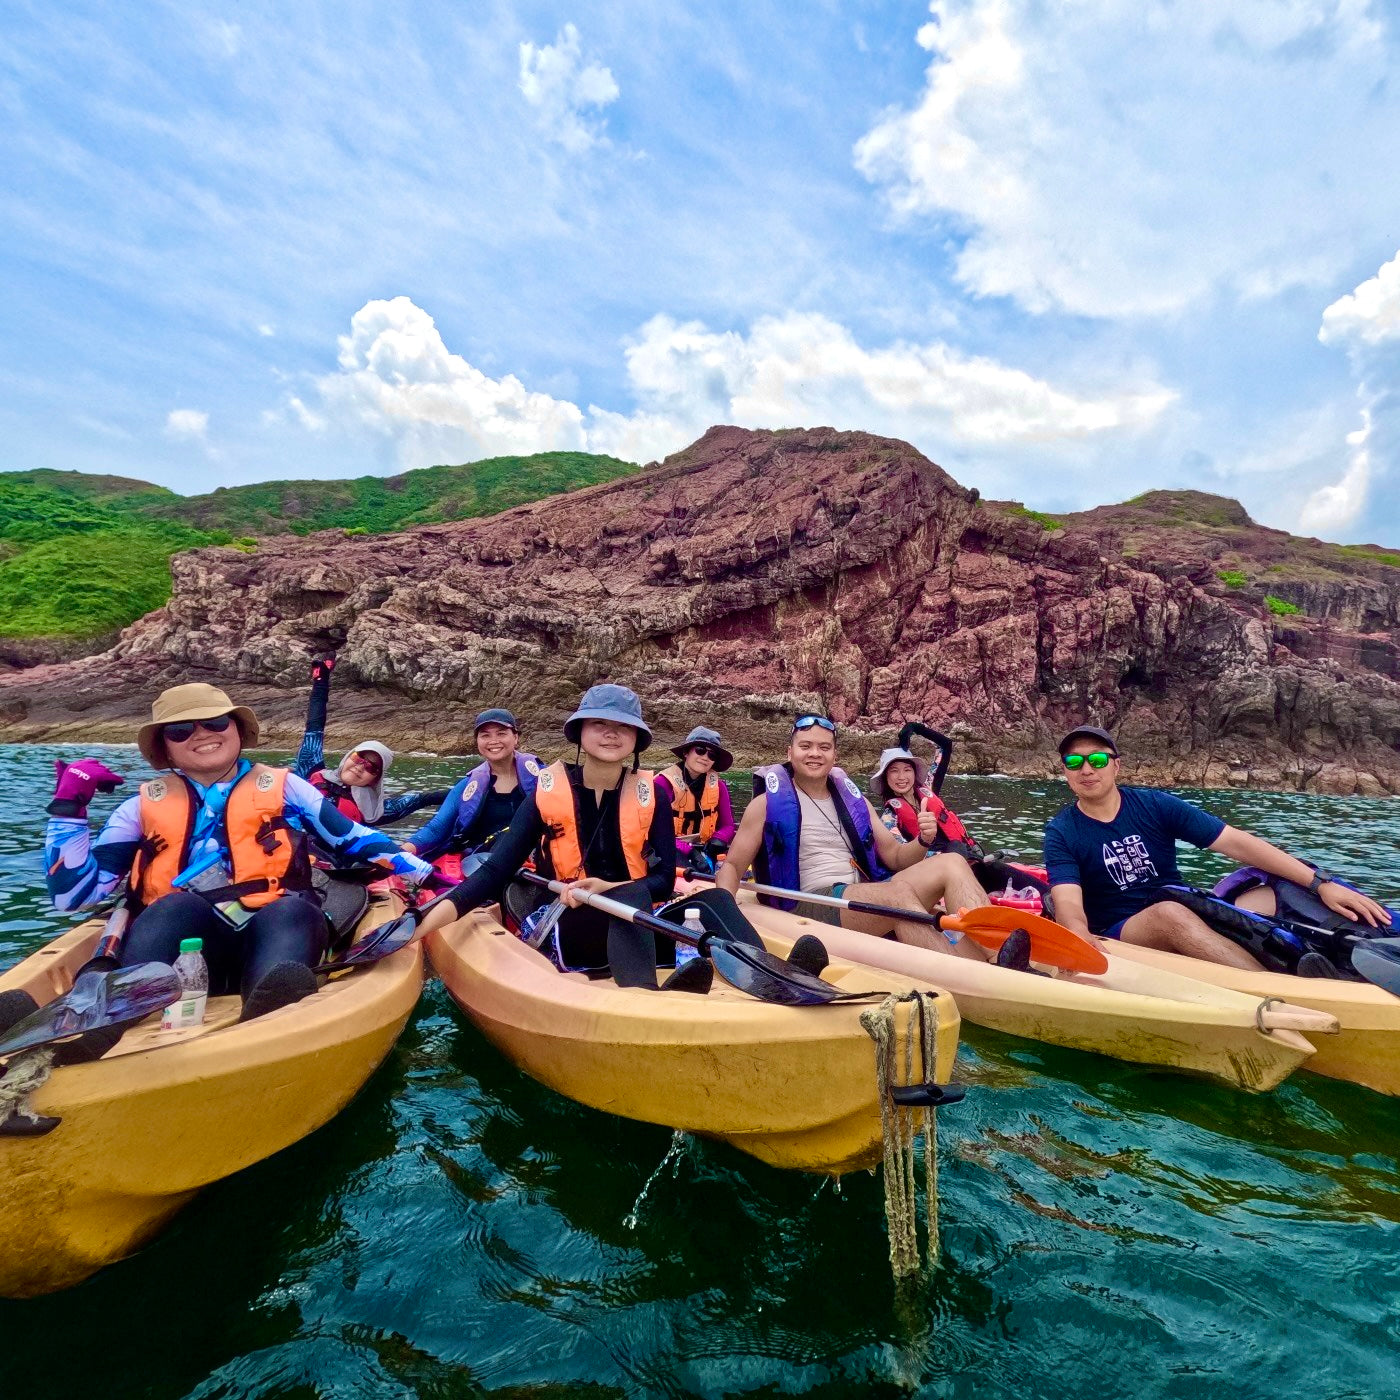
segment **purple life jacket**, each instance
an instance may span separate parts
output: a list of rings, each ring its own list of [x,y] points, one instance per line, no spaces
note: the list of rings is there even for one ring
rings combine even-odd
[[[754,861],[761,882],[792,889],[801,889],[799,854],[802,817],[800,803],[790,770],[785,763],[754,770],[755,796],[761,790],[767,799],[762,846]],[[863,880],[886,880],[892,873],[879,861],[869,809],[862,792],[840,768],[833,768],[826,782],[851,855]],[[798,902],[771,896],[759,896],[761,902],[790,912]]]
[[[489,762],[483,761],[470,773],[461,797],[452,835],[452,843],[461,843],[483,805],[490,787],[492,777]],[[532,754],[518,751],[514,756],[517,780],[526,798],[534,793],[542,766],[540,758]]]

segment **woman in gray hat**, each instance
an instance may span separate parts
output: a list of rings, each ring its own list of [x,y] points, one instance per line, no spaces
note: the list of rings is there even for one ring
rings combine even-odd
[[[533,792],[543,765],[537,755],[519,750],[519,728],[513,713],[503,708],[491,708],[478,715],[474,728],[474,741],[483,761],[453,786],[435,816],[403,843],[403,849],[430,861],[449,879],[460,880],[469,870],[464,871],[461,856],[483,850],[509,827],[522,801]]]
[[[674,962],[674,944],[577,903],[571,890],[601,893],[646,911],[671,896],[675,883],[676,845],[671,800],[639,766],[639,757],[652,741],[637,695],[621,685],[603,684],[590,688],[564,726],[565,739],[577,747],[577,761],[553,763],[539,773],[534,792],[523,799],[509,828],[494,844],[485,862],[465,881],[427,909],[422,925],[427,933],[480,906],[501,899],[514,876],[533,854],[538,872],[571,885],[561,898],[566,908],[543,949],[562,971],[609,971],[619,986],[657,987],[657,966]],[[713,972],[707,960],[694,959],[668,980],[667,988],[704,991]]]
[[[667,768],[656,776],[657,789],[664,789],[672,802],[679,860],[688,861],[696,851],[708,856],[712,862],[727,849],[736,829],[728,784],[717,776],[732,767],[733,754],[723,746],[720,734],[713,729],[697,725],[681,743],[670,750],[682,761]]]

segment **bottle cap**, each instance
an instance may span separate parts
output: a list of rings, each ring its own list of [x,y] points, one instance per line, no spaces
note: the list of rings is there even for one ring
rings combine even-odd
[[[192,937],[181,940],[179,947],[181,953],[194,952],[198,952],[202,951],[202,938]]]

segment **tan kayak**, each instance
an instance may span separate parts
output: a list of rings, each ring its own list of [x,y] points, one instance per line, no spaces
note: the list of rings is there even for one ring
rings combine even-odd
[[[873,1002],[785,1008],[762,1002],[728,987],[717,978],[709,995],[624,988],[578,974],[562,974],[544,957],[501,928],[496,910],[483,908],[428,936],[430,960],[453,998],[493,1043],[519,1068],[570,1099],[614,1114],[722,1139],[775,1166],[832,1173],[873,1165],[881,1159],[883,1142],[873,1043],[859,1019]],[[845,990],[911,991],[908,978],[836,961],[823,976]],[[952,997],[939,991],[936,1080],[945,1084],[952,1073],[960,1022]],[[903,1024],[896,1061],[903,1064]]]
[[[1306,978],[1272,972],[1237,970],[1157,950],[1124,945],[1117,958],[1151,970],[1154,976],[1185,974],[1220,988],[1255,997],[1275,997],[1337,1017],[1341,1033],[1317,1041],[1317,1052],[1303,1067],[1316,1073],[1352,1082],[1386,1094],[1400,1094],[1400,999],[1368,982]]]
[[[1110,952],[1106,974],[1066,974],[1045,978],[834,927],[763,906],[748,892],[741,897],[745,913],[777,952],[783,952],[803,933],[815,933],[834,957],[857,961],[949,989],[968,1023],[1072,1049],[1092,1051],[1130,1062],[1208,1075],[1252,1091],[1272,1089],[1314,1054],[1314,1044],[1288,1025],[1306,1024],[1319,1035],[1337,1029],[1332,1018],[1298,1007],[1262,1007],[1262,993],[1250,995],[1171,971],[1151,969]]]
[[[63,1119],[45,1137],[0,1137],[0,1296],[22,1297],[64,1289],[127,1255],[155,1234],[201,1188],[273,1154],[323,1125],[349,1102],[388,1053],[417,1001],[423,981],[423,952],[415,944],[369,967],[332,977],[312,998],[240,1025],[238,997],[210,997],[205,1024],[189,1031],[161,1031],[158,1015],[130,1029],[102,1060],[57,1069],[32,1100],[34,1111]],[[94,920],[55,940],[0,977],[0,990],[23,987],[42,1004],[69,989],[73,974],[90,955],[103,926]],[[375,899],[359,928],[362,934],[400,911],[396,898]]]

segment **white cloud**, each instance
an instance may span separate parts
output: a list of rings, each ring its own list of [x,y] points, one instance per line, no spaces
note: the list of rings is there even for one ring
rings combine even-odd
[[[656,315],[628,344],[624,355],[635,411],[622,413],[529,391],[513,374],[494,379],[447,348],[431,316],[406,297],[369,302],[353,316],[350,335],[340,337],[339,370],[316,380],[324,412],[313,412],[297,397],[286,403],[306,428],[357,425],[393,444],[401,467],[541,450],[584,449],[645,461],[676,451],[716,422],[759,428],[824,425],[895,435],[935,453],[949,443],[980,447],[1075,442],[1106,433],[1137,431],[1152,423],[1174,399],[1171,392],[1151,383],[1097,393],[1076,393],[987,358],[968,356],[939,341],[863,347],[848,329],[823,315],[794,313],[760,319],[744,334]]]
[[[260,323],[257,327],[258,334],[263,337],[268,338],[274,337],[276,333],[274,326],[268,323]]]
[[[1400,252],[1381,267],[1377,274],[1331,304],[1324,310],[1318,339],[1327,344],[1360,344],[1374,346],[1400,337]]]
[[[209,415],[205,412],[192,409],[176,409],[168,413],[165,430],[168,436],[179,439],[192,439],[204,441],[207,434]]]
[[[519,88],[527,103],[536,109],[540,129],[571,152],[580,153],[601,139],[600,123],[588,115],[614,102],[621,92],[609,68],[595,62],[585,62],[578,29],[568,22],[559,32],[553,45],[537,45],[527,42],[519,45]]]
[[[1347,435],[1346,441],[1350,450],[1348,464],[1343,475],[1337,482],[1320,487],[1311,493],[1300,511],[1298,523],[1300,530],[1330,536],[1346,531],[1358,518],[1365,506],[1370,484],[1372,466],[1369,445],[1372,425],[1369,412],[1363,409],[1363,427]]]
[[[973,293],[1011,296],[1029,309],[1101,316],[1172,313],[1222,290],[1241,298],[1268,297],[1293,286],[1326,285],[1374,233],[1400,219],[1400,185],[1378,178],[1374,153],[1393,148],[1400,133],[1400,96],[1393,89],[1385,31],[1366,0],[1216,0],[1206,5],[1166,0],[1086,0],[1050,6],[1030,0],[935,0],[917,42],[933,54],[923,93],[910,109],[888,113],[854,148],[857,167],[886,188],[893,208],[901,217],[931,216],[960,240],[955,273]]]
[[[1356,380],[1356,391],[1361,413],[1361,427],[1347,436],[1349,451],[1347,467],[1341,479],[1314,492],[1303,512],[1307,528],[1343,530],[1357,523],[1369,506],[1373,521],[1394,529],[1397,514],[1393,491],[1385,489],[1400,472],[1400,256],[1399,252],[1373,276],[1325,308],[1317,338],[1325,344],[1344,349]]]

